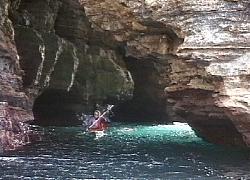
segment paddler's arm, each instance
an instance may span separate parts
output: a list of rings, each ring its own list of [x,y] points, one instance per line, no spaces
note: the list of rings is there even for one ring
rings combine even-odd
[[[93,122],[89,127],[89,129],[93,128],[100,120],[100,118],[99,118]]]

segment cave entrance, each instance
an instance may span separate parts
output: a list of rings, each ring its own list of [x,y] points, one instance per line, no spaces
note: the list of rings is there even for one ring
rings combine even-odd
[[[137,59],[131,56],[124,58],[128,69],[130,71],[134,81],[134,89],[133,96],[132,100],[125,102],[119,104],[116,113],[116,118],[127,121],[134,121],[163,122],[167,122],[167,117],[165,108],[166,108],[164,93],[164,85],[159,83],[159,71],[158,67],[162,67],[162,64],[153,57],[146,57],[142,59]]]
[[[34,119],[34,124],[40,125],[43,126],[76,126],[81,124],[82,123],[77,117],[77,112],[81,112],[82,110],[81,98],[80,98],[79,94],[78,94],[64,90],[58,89],[48,89],[44,91],[43,91],[40,96],[37,97],[34,103],[33,109]]]

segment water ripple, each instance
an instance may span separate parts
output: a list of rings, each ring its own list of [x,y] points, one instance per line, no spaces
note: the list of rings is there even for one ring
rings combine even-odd
[[[194,134],[190,127],[180,124],[175,125],[123,124],[117,124],[109,129],[109,131],[102,137],[97,139],[91,134],[83,132],[81,128],[48,128],[44,130],[45,137],[43,142],[28,147],[24,150],[0,156],[0,179],[105,179],[189,179],[223,179],[250,178],[250,173],[249,152],[244,150],[230,150],[204,142]]]

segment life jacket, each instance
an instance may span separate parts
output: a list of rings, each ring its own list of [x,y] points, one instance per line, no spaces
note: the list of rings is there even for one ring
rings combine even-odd
[[[102,117],[99,117],[102,119],[99,119],[97,123],[96,123],[94,127],[90,128],[89,129],[90,132],[101,131],[102,131],[106,130],[108,126],[108,122]]]

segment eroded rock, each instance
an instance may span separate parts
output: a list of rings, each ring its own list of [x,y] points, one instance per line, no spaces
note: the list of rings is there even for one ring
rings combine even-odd
[[[160,81],[144,91],[149,90],[151,95],[160,101],[162,99],[166,99],[166,111],[171,120],[184,121],[189,123],[197,132],[201,136],[209,141],[221,144],[242,145],[249,144],[249,101],[249,88],[248,84],[249,68],[247,62],[249,58],[249,2],[245,0],[241,1],[192,1],[188,0],[182,1],[169,1],[161,0],[139,1],[122,0],[113,2],[106,0],[101,2],[97,1],[80,0],[86,9],[86,13],[95,28],[101,31],[108,31],[119,41],[125,42],[126,46],[126,55],[143,61],[149,60],[148,65],[150,66],[155,59],[161,59],[167,63],[161,63],[161,71],[154,70],[158,73],[154,81]],[[153,89],[157,89],[158,92],[166,91],[166,96],[157,96]],[[140,68],[136,71],[140,74]],[[150,82],[149,78],[145,81]],[[145,86],[140,82],[142,84],[137,86]],[[172,54],[171,58],[168,54]],[[140,78],[138,74],[136,78]],[[147,58],[149,56],[154,58]]]
[[[17,107],[10,106],[7,102],[0,102],[0,153],[3,152],[11,150],[15,150],[20,148],[28,144],[33,143],[40,140],[41,136],[38,132],[34,132],[29,126],[29,125],[24,122],[28,120],[28,119],[32,120],[33,118],[32,114],[27,114],[27,112],[21,108]]]
[[[128,70],[126,68],[121,56],[115,51],[116,45],[109,47],[105,46],[102,41],[94,39],[95,33],[91,28],[83,9],[77,0],[69,1],[46,1],[40,0],[39,2],[21,1],[18,7],[13,10],[12,17],[16,34],[15,39],[20,57],[21,68],[25,71],[24,79],[24,84],[34,98],[33,100],[40,94],[47,89],[54,89],[70,91],[77,93],[82,102],[76,110],[76,111],[89,109],[89,107],[93,107],[95,103],[102,103],[108,99],[113,99],[118,100],[131,98],[133,90],[133,81]],[[99,42],[99,46],[96,46],[92,41]]]
[[[250,6],[248,0],[235,1],[167,0],[148,0],[144,1],[118,0],[74,0],[50,1],[40,0],[35,2],[26,0],[14,0],[10,2],[5,0],[0,6],[1,10],[0,20],[1,26],[0,33],[1,67],[1,94],[2,100],[13,101],[14,106],[21,107],[29,114],[35,99],[47,90],[58,90],[71,93],[78,96],[82,103],[76,102],[73,106],[75,110],[84,109],[89,109],[96,103],[102,103],[109,100],[117,102],[130,99],[134,91],[133,100],[124,106],[139,107],[136,111],[145,112],[151,111],[152,116],[162,113],[163,121],[181,121],[188,122],[200,136],[214,143],[246,146],[250,144],[249,95],[249,41],[250,29],[249,10]],[[20,59],[17,58],[17,49]],[[12,13],[8,16],[8,10]]]

